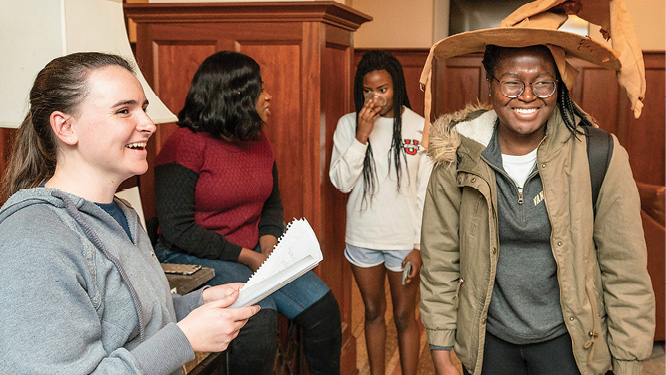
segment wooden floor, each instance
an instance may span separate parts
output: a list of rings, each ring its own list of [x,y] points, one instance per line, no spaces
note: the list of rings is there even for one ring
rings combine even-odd
[[[359,371],[358,375],[369,375],[370,371],[365,340],[364,327],[364,309],[363,304],[357,284],[353,280],[352,287],[352,333],[356,337],[357,345],[357,367]],[[387,301],[387,311],[385,317],[387,326],[386,329],[387,334],[385,350],[386,350],[386,375],[401,375],[396,329],[393,322],[392,309],[392,305],[389,290],[388,282],[387,280],[385,286]],[[420,329],[420,353],[418,372],[419,375],[430,375],[435,373],[430,354],[423,325],[422,327],[418,305],[416,308],[416,316]],[[459,362],[456,364],[460,367]]]
[[[357,366],[359,375],[369,375],[370,371],[367,354],[364,331],[364,308],[358,287],[353,280],[352,287],[352,332],[357,341]],[[398,350],[396,330],[392,318],[392,306],[387,282],[385,288],[387,296],[387,310],[385,318],[387,326],[386,355],[386,375],[401,375]],[[664,342],[655,342],[653,353],[651,358],[644,362],[643,375],[665,375],[665,355]],[[434,375],[435,373],[423,327],[420,322],[420,313],[417,305],[416,312],[421,331],[420,342],[420,355],[418,371],[418,375]],[[461,366],[459,362],[454,356],[454,360],[462,373]]]

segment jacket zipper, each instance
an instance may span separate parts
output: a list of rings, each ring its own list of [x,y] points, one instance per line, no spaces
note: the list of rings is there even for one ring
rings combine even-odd
[[[492,169],[501,174],[508,179],[513,187],[517,190],[518,194],[518,199],[517,201],[519,205],[523,205],[524,201],[523,189],[519,188],[514,180],[504,171],[488,161],[485,157],[481,156],[481,159],[492,168]],[[538,173],[538,168],[529,175],[525,181],[525,184]]]
[[[537,169],[542,177],[541,180],[543,189],[542,189],[544,197],[543,196],[543,201],[545,205],[549,221],[552,227],[553,221],[551,215],[551,211],[549,207],[546,190],[546,183],[543,177],[544,175],[539,169],[540,163],[538,159],[538,153],[537,155]],[[560,263],[558,258],[553,250],[551,244],[551,252],[553,253],[553,257],[557,265],[557,276],[558,284],[561,285],[560,268]],[[577,354],[575,348],[574,336],[569,332],[571,340],[573,350],[572,350],[575,361],[578,365],[582,363],[579,359]],[[560,307],[564,306],[564,302],[562,299],[562,293],[560,288]],[[541,145],[546,138],[545,136],[540,143],[538,147]],[[566,316],[564,316],[564,312],[562,311],[563,315],[563,319],[566,319]],[[589,345],[592,345],[594,340],[589,340],[593,342]],[[569,331],[568,327],[566,331]],[[566,328],[566,322],[565,325]]]
[[[485,320],[487,316],[487,312],[489,307],[489,301],[493,288],[495,275],[493,274],[489,281],[488,290],[484,299],[484,305],[481,318],[479,322],[481,326],[485,325]],[[479,336],[477,343],[477,358],[475,366],[475,373],[480,373],[482,366],[482,361],[480,361],[483,355],[483,345],[481,345],[481,336]],[[491,203],[489,209],[489,221],[491,215],[493,220],[495,230],[498,226],[498,221],[497,212]],[[468,170],[458,170],[458,172],[464,172],[482,179],[490,186],[491,181],[489,181],[479,174]],[[456,291],[456,297],[464,281],[461,276]],[[491,169],[495,169],[490,162],[481,155],[480,157],[487,165],[491,166]],[[497,247],[499,247],[499,240],[497,236],[496,229],[495,232],[494,240]],[[493,263],[497,266],[493,259],[491,259],[491,272],[492,274]],[[458,299],[457,297],[455,307],[458,308]],[[491,250],[494,245],[491,245]],[[498,255],[494,258],[497,259]],[[480,322],[484,321],[484,323]]]

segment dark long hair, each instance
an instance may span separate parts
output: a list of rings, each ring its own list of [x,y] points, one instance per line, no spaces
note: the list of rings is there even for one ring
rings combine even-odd
[[[556,79],[558,80],[557,91],[558,95],[557,99],[557,103],[564,122],[570,132],[575,136],[579,134],[585,134],[581,131],[576,129],[575,116],[579,116],[580,120],[579,125],[586,126],[592,126],[587,114],[582,111],[577,104],[573,101],[567,88],[562,79],[558,69],[556,67]],[[502,50],[512,49],[509,47],[501,47],[494,45],[487,45],[485,51],[483,61],[483,65],[486,71],[486,78],[489,79],[495,75],[495,69],[497,65],[502,57]],[[534,45],[526,48],[532,48],[536,50],[542,50],[552,57],[549,49],[543,45]],[[553,60],[554,67],[557,66]]]
[[[134,68],[129,62],[120,56],[95,52],[81,52],[59,57],[51,61],[37,74],[29,95],[29,110],[18,130],[12,149],[4,178],[2,197],[4,199],[21,189],[36,187],[54,175],[57,158],[57,142],[50,124],[50,116],[55,110],[72,115],[77,114],[80,105],[89,93],[88,78],[94,70],[110,66],[117,66],[125,69],[134,74]]]
[[[178,116],[179,120],[177,124],[182,127],[186,127],[195,132],[204,131],[218,137],[222,135],[228,138],[241,141],[256,140],[260,135],[263,122],[256,110],[256,103],[262,91],[262,79],[259,65],[250,57],[241,53],[229,51],[222,51],[209,56],[199,67],[194,76],[183,107]]]
[[[390,174],[391,156],[396,169],[398,190],[400,189],[401,179],[401,157],[405,157],[402,141],[402,124],[401,115],[403,106],[411,109],[405,83],[404,75],[401,64],[392,54],[383,51],[375,50],[364,54],[358,65],[354,81],[354,100],[357,125],[358,123],[358,115],[364,104],[363,81],[366,74],[379,70],[385,70],[391,77],[393,85],[393,100],[394,122],[390,152],[387,156],[389,160],[389,172]],[[372,197],[375,192],[377,181],[374,158],[369,139],[363,167],[364,190],[363,201],[365,201],[367,196]]]

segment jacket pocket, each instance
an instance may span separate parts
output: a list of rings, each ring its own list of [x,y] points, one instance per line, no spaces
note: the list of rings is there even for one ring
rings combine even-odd
[[[606,341],[606,332],[602,326],[602,322],[605,326],[605,308],[602,313],[603,303],[599,294],[596,289],[592,280],[588,278],[585,284],[585,291],[589,301],[591,309],[592,327],[584,327],[586,330],[587,340],[584,345],[584,349],[588,350],[587,365],[596,369],[608,368],[610,364],[610,353]]]
[[[460,277],[460,278],[457,284],[455,295],[455,303],[454,308],[457,310],[459,308],[460,302],[460,290],[464,282],[464,278]]]
[[[463,189],[460,212],[461,234],[463,237],[467,236],[474,237],[478,234],[477,230],[479,226],[479,221],[482,216],[480,212],[485,202],[484,197],[479,192],[472,188],[468,187],[464,187]]]

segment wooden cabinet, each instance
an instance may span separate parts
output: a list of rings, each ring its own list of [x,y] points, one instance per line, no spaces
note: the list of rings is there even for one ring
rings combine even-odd
[[[350,100],[352,89],[350,84],[353,56],[353,31],[371,18],[349,7],[333,2],[314,2],[159,4],[125,4],[126,16],[137,24],[136,56],[142,72],[157,94],[175,114],[182,108],[191,80],[198,66],[206,57],[220,50],[233,50],[252,56],[261,67],[266,90],[273,96],[267,131],[274,147],[279,173],[279,181],[286,219],[305,217],[311,224],[321,243],[324,260],[316,271],[332,289],[340,305],[343,324],[342,374],[356,374],[356,344],[351,332],[351,270],[343,255],[344,243],[346,197],[332,186],[328,177],[333,133],[339,117],[351,111]],[[152,170],[141,178],[140,188],[146,217],[155,216]],[[167,138],[177,128],[175,124],[160,125],[149,146],[149,158],[154,158]]]

